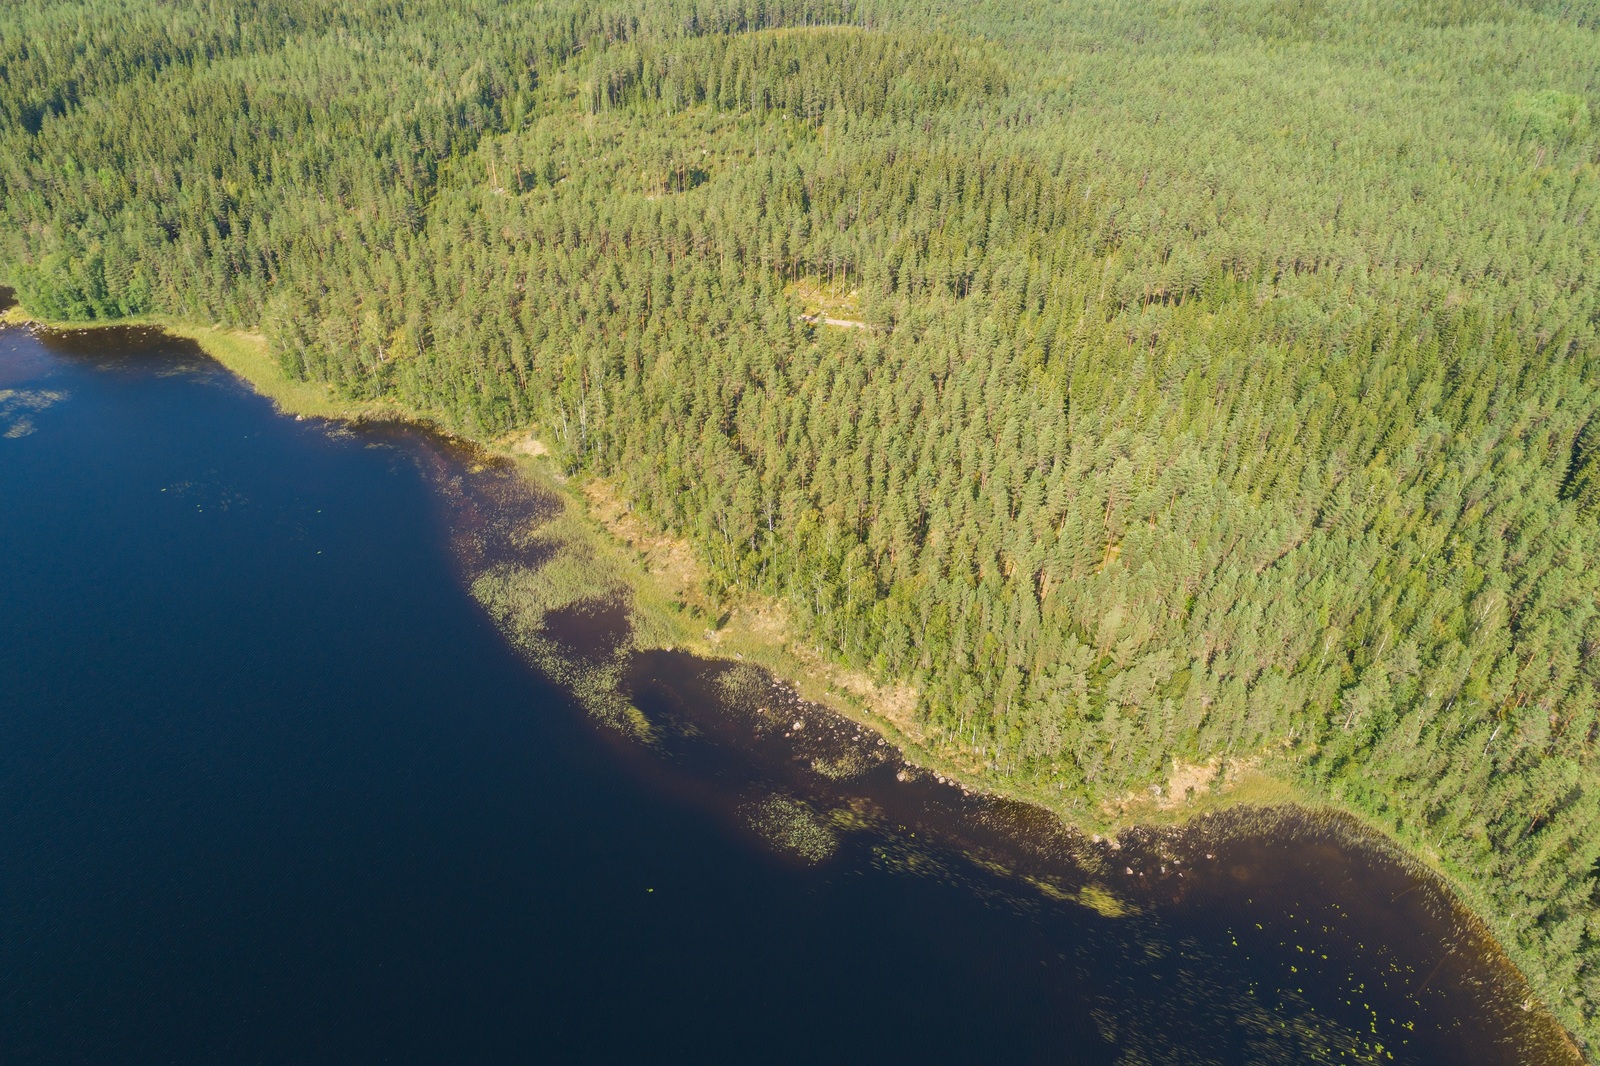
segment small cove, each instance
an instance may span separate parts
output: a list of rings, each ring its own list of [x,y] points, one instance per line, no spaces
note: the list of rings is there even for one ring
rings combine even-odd
[[[0,725],[0,788],[12,811],[0,832],[7,955],[0,968],[4,1044],[23,1061],[475,1061],[514,1058],[970,1058],[1096,1062],[1573,1062],[1559,1032],[1449,898],[1342,821],[1229,813],[1182,830],[1129,833],[1117,849],[1082,838],[1033,808],[972,795],[905,764],[872,734],[800,698],[754,668],[662,650],[627,655],[619,684],[649,724],[649,743],[592,721],[567,691],[518,657],[467,591],[472,576],[497,563],[540,564],[517,537],[546,507],[507,472],[421,430],[284,419],[191,346],[146,329],[62,333],[0,331],[0,387],[9,397],[0,444],[1,538],[10,621],[0,673],[9,708]],[[575,659],[608,660],[627,622],[595,605],[551,617],[550,636]]]

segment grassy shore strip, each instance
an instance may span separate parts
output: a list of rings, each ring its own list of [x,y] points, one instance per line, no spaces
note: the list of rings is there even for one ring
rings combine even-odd
[[[265,338],[258,334],[199,324],[164,315],[150,315],[100,322],[61,322],[34,315],[17,304],[0,313],[0,323],[16,326],[32,326],[62,333],[101,328],[157,328],[170,335],[195,342],[210,357],[250,385],[259,394],[271,400],[277,409],[286,414],[352,421],[428,421],[392,402],[350,400],[337,395],[330,386],[290,379],[269,352]]]
[[[831,659],[824,650],[793,639],[782,603],[736,590],[717,599],[708,594],[695,556],[686,541],[650,529],[633,514],[615,488],[601,478],[564,478],[537,437],[521,433],[490,441],[470,441],[486,452],[512,461],[534,488],[558,495],[569,505],[538,532],[567,552],[573,569],[594,579],[595,587],[625,596],[633,624],[633,644],[640,649],[676,648],[710,659],[736,659],[759,666],[800,695],[880,734],[911,764],[974,792],[1042,807],[1078,830],[1113,835],[1137,827],[1175,828],[1227,809],[1247,808],[1270,820],[1276,811],[1343,819],[1369,833],[1373,845],[1416,874],[1436,877],[1449,888],[1478,932],[1500,947],[1502,957],[1522,974],[1530,967],[1469,871],[1453,869],[1432,843],[1405,824],[1380,819],[1332,794],[1314,792],[1271,772],[1272,753],[1265,751],[1183,802],[1174,802],[1180,781],[1192,778],[1196,767],[1174,766],[1165,799],[1129,795],[1095,809],[1064,803],[1058,794],[999,775],[966,749],[925,734],[915,718],[915,693],[904,687],[887,688]],[[261,335],[156,315],[94,323],[52,321],[34,316],[18,305],[0,313],[0,325],[31,326],[61,331],[117,327],[151,327],[191,341],[286,414],[355,422],[402,421],[441,431],[437,419],[392,402],[350,400],[337,396],[330,386],[289,379]],[[1585,1061],[1567,1032],[1575,1061]]]

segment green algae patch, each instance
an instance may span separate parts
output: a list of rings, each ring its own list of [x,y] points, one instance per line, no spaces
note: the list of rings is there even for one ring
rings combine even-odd
[[[1091,882],[1078,890],[1073,897],[1074,901],[1092,910],[1106,918],[1116,919],[1138,913],[1138,908],[1119,897],[1104,886]]]
[[[1107,919],[1118,919],[1141,913],[1140,908],[1119,896],[1102,884],[1091,882],[1076,888],[1065,887],[1046,878],[1024,877],[1025,881],[1045,897],[1056,902],[1076,904],[1084,907]]]

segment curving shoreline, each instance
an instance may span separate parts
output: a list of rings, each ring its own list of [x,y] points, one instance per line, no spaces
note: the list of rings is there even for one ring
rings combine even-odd
[[[763,667],[776,677],[793,677],[800,694],[885,737],[913,764],[949,777],[987,795],[1025,802],[1047,811],[1078,832],[1139,835],[1153,825],[1188,826],[1201,816],[1232,807],[1243,818],[1323,817],[1330,811],[1364,828],[1386,850],[1441,881],[1487,933],[1495,931],[1470,883],[1437,866],[1424,848],[1325,797],[1312,797],[1264,774],[1246,780],[1238,788],[1189,806],[1163,810],[1148,802],[1113,813],[1056,808],[1046,796],[1012,786],[942,751],[874,704],[874,691],[854,689],[843,673],[830,673],[824,656],[786,649],[780,625],[776,642],[733,609],[725,625],[707,625],[714,616],[698,603],[681,610],[671,607],[678,589],[662,588],[643,552],[616,539],[618,531],[596,514],[596,501],[576,483],[562,483],[525,437],[467,444],[510,464],[539,491],[556,493],[565,505],[560,526],[544,533],[569,549],[576,544],[587,562],[610,571],[634,608],[639,650],[662,646],[727,661],[733,655]],[[289,381],[267,353],[263,338],[159,317],[88,324],[49,324],[12,311],[6,321],[70,330],[149,325],[195,342],[210,356],[271,400],[285,413],[332,419],[417,423],[436,430],[425,413],[411,412],[392,404],[340,401],[322,386]],[[1502,952],[1515,964],[1502,938],[1495,938]]]

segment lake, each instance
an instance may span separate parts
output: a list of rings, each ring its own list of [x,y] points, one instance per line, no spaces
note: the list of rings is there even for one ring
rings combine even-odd
[[[420,429],[348,427],[282,416],[189,345],[144,328],[58,333],[0,329],[0,804],[0,1044],[9,1062],[861,1061],[1568,1063],[1577,1059],[1557,1028],[1447,894],[1340,819],[1242,813],[1206,819],[1188,830],[1131,832],[1116,846],[1084,839],[1035,809],[976,796],[907,765],[873,736],[747,667],[661,650],[629,656],[619,681],[649,727],[648,743],[595,721],[568,689],[519,655],[468,589],[475,572],[518,551],[513,533],[552,506],[505,469]],[[618,621],[599,608],[552,620],[554,639],[578,663],[616,636]]]

